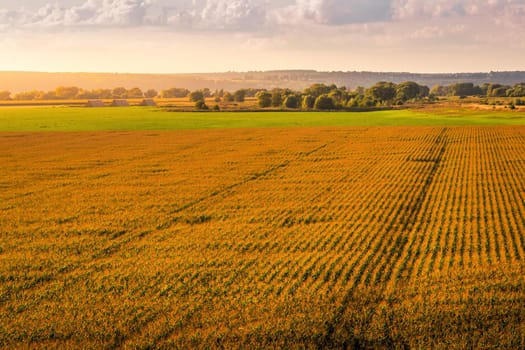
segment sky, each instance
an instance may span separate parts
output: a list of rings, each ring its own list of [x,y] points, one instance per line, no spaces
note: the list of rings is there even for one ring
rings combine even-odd
[[[80,72],[184,73],[197,72],[250,71],[280,69],[312,69],[327,71],[457,72],[480,72],[514,70],[525,70],[525,0],[230,0],[0,0],[0,70]]]

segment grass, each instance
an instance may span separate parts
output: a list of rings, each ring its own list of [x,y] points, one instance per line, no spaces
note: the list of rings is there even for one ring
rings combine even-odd
[[[525,113],[517,111],[477,111],[459,108],[426,110],[399,110],[368,112],[225,112],[218,113],[204,112],[166,112],[160,108],[129,107],[119,108],[104,108],[92,109],[76,107],[0,107],[0,131],[8,132],[15,131],[96,131],[125,130],[178,130],[224,128],[292,127],[339,126],[458,126],[462,125],[483,126],[525,125]]]

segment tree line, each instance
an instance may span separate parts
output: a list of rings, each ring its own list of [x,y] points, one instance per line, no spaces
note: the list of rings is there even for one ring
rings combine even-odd
[[[97,89],[89,90],[76,87],[61,86],[51,91],[40,91],[36,90],[17,93],[13,95],[8,91],[0,91],[0,100],[41,100],[108,99],[161,98],[186,98],[195,103],[195,107],[199,109],[207,109],[206,99],[214,98],[215,102],[244,102],[245,98],[256,98],[257,104],[261,108],[314,109],[326,110],[348,108],[366,108],[402,105],[408,102],[427,101],[432,101],[441,96],[515,97],[525,97],[525,83],[520,83],[510,86],[493,83],[489,83],[478,86],[472,83],[457,83],[446,86],[438,85],[431,89],[415,82],[409,81],[397,84],[390,82],[379,82],[369,88],[359,87],[352,90],[345,87],[339,87],[335,85],[314,84],[302,91],[281,88],[271,89],[242,89],[232,92],[221,90],[212,91],[208,88],[193,91],[183,88],[171,88],[160,91],[149,89],[144,91],[137,87],[129,89],[122,87],[111,89]]]
[[[260,108],[314,109],[323,110],[333,110],[347,108],[361,108],[380,107],[396,105],[401,105],[409,101],[429,100],[430,96],[428,87],[420,85],[414,82],[406,82],[399,84],[388,82],[380,82],[367,89],[358,86],[355,90],[350,90],[345,87],[339,87],[335,85],[314,84],[302,91],[295,91],[290,89],[276,88],[271,90],[263,89],[245,89],[239,90],[234,93],[219,91],[212,95],[216,102],[243,102],[246,97],[255,97]],[[205,92],[200,90],[189,93],[190,100],[196,103],[196,109],[208,109],[204,101],[206,96]]]
[[[395,105],[401,105],[409,101],[426,100],[429,98],[429,91],[428,87],[420,85],[414,82],[405,82],[400,84],[396,84],[389,82],[379,82],[366,90],[363,86],[352,90],[334,85],[314,84],[307,88],[301,92],[294,91],[287,89],[274,89],[270,91],[262,91],[256,94],[260,108],[276,107],[329,110],[334,109],[368,107],[379,107]]]
[[[0,91],[0,100],[53,100],[96,99],[117,99],[140,98],[153,98],[158,96],[158,92],[154,89],[143,91],[139,88],[135,88],[127,89],[123,87],[119,87],[112,89],[97,89],[89,90],[71,86],[61,86],[51,91],[46,91],[34,90],[21,92],[13,95],[8,91]]]
[[[525,97],[525,83],[518,83],[513,86],[505,85],[494,83],[486,83],[479,86],[472,83],[457,83],[446,86],[436,85],[429,92],[435,96],[455,96],[464,97],[468,96],[491,97]]]
[[[144,91],[137,87],[129,89],[122,87],[118,87],[111,89],[94,89],[90,90],[72,86],[60,86],[55,89],[50,91],[33,90],[21,92],[14,94],[6,90],[0,90],[0,100],[4,101],[13,100],[70,100],[101,99],[127,99],[150,98],[184,98],[189,97],[193,100],[198,99],[202,99],[215,96],[222,98],[226,101],[244,101],[244,97],[254,97],[256,93],[261,89],[244,89],[232,93],[221,90],[217,90],[213,92],[207,88],[193,92],[184,88],[171,88],[163,90],[159,92],[154,89],[149,89]]]

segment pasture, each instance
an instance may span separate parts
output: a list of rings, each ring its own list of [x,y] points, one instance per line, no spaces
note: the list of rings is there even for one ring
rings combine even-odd
[[[525,125],[525,111],[496,110],[477,110],[461,107],[438,106],[434,108],[408,109],[368,112],[306,112],[284,111],[244,112],[240,111],[212,112],[169,112],[162,108],[141,107],[91,108],[59,106],[51,107],[0,107],[0,131],[88,131],[143,130],[176,130],[232,128],[345,126],[447,126],[468,125],[472,126]]]
[[[455,116],[403,111],[360,113],[181,114],[134,108],[89,110],[63,109],[12,109],[0,111],[0,129],[7,132],[0,133],[0,321],[0,347],[62,347],[143,349],[154,348],[502,348],[524,348],[525,344],[525,126],[451,126],[455,124],[514,124],[520,114],[472,115]],[[90,132],[28,132],[42,129],[57,131],[85,130]],[[323,127],[271,128],[277,126],[318,126]],[[162,131],[158,130],[208,128],[204,130]]]

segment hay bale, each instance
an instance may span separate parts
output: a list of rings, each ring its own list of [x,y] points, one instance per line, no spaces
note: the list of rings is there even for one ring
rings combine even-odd
[[[152,99],[145,99],[141,102],[140,106],[149,106],[153,107],[157,106],[156,102]]]
[[[105,106],[103,101],[101,100],[89,100],[86,105],[86,107],[103,107]]]
[[[117,99],[119,100],[113,100],[112,104],[110,105],[117,107],[125,107],[129,106],[129,102],[127,100],[121,99]]]

